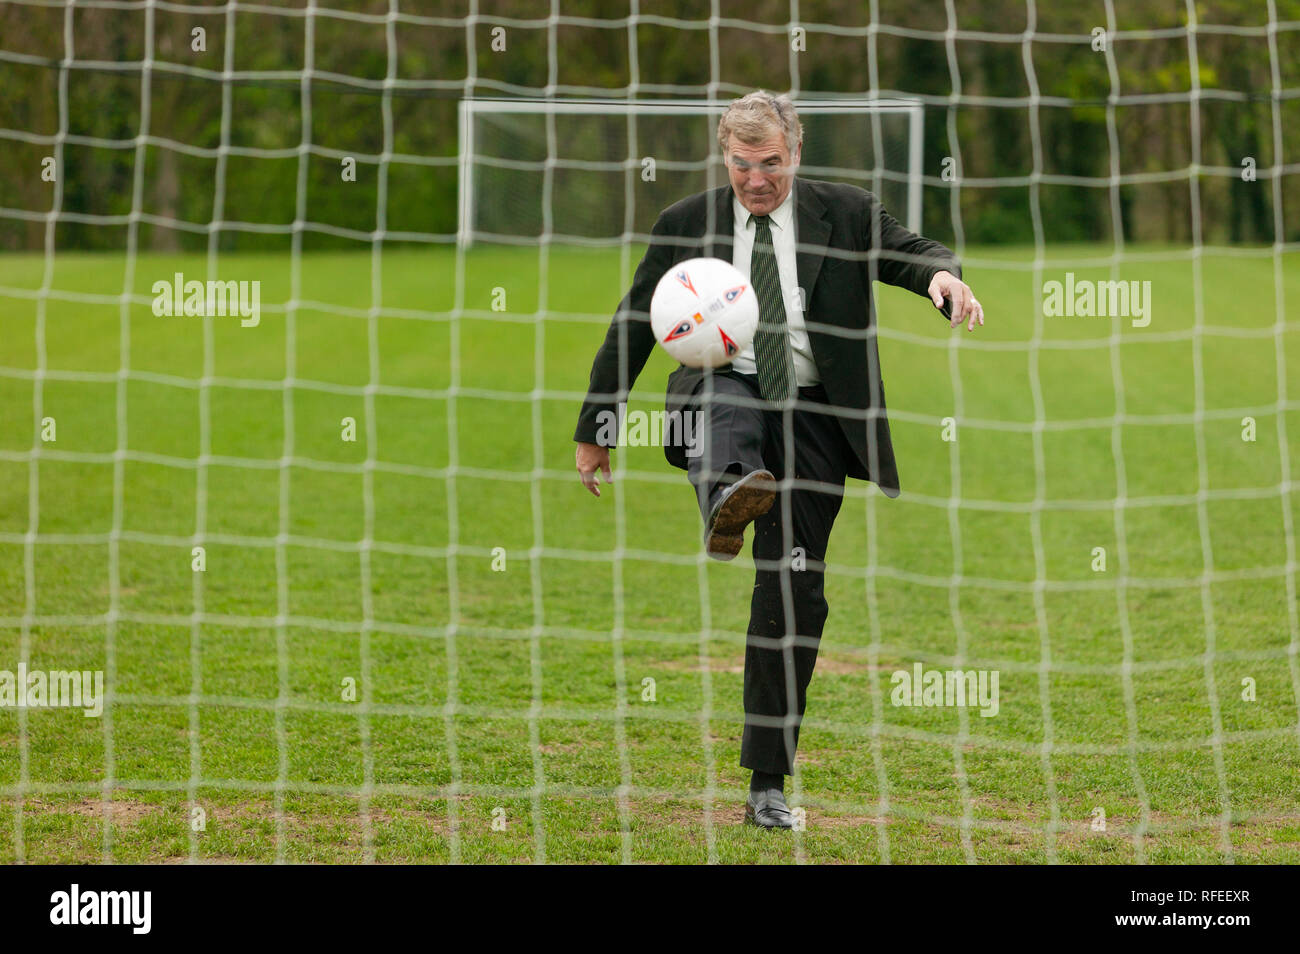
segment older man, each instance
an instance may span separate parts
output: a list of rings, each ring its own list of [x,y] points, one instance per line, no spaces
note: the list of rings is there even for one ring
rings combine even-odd
[[[899,495],[899,482],[889,433],[877,346],[871,282],[881,280],[930,298],[955,327],[983,325],[983,313],[948,248],[910,232],[886,212],[873,194],[855,186],[798,178],[803,129],[790,99],[759,90],[731,103],[719,121],[718,136],[730,184],[684,198],[661,212],[651,232],[651,242],[595,359],[575,436],[577,469],[584,485],[599,498],[599,474],[610,477],[608,447],[600,444],[600,421],[626,397],[655,344],[647,313],[658,281],[677,262],[702,255],[727,259],[749,278],[761,305],[755,341],[728,365],[714,370],[677,367],[668,380],[667,409],[700,415],[702,445],[688,457],[677,445],[664,447],[669,461],[688,472],[704,519],[706,549],[711,557],[728,561],[741,550],[745,528],[754,523],[752,551],[756,569],[745,658],[743,731],[740,765],[752,770],[745,820],[765,828],[792,827],[783,791],[785,775],[792,774],[800,725],[827,610],[823,589],[826,547],[847,477],[874,481],[890,498]]]

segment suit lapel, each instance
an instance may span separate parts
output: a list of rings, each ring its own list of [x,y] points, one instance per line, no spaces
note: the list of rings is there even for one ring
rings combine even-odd
[[[733,191],[729,183],[714,190],[712,206],[714,211],[711,233],[708,220],[704,224],[703,256],[708,257],[716,257],[728,262],[733,262],[735,217],[732,202]]]
[[[796,177],[794,185],[796,205],[796,258],[799,286],[803,291],[803,305],[805,313],[822,265],[831,227],[825,219],[826,209],[820,199]]]

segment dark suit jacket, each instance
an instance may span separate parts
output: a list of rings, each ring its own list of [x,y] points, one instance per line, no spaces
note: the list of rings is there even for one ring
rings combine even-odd
[[[884,210],[876,196],[856,186],[796,178],[793,187],[796,206],[797,272],[805,306],[805,320],[820,379],[856,458],[848,464],[848,476],[874,481],[887,496],[898,496],[900,486],[889,432],[876,338],[872,278],[924,295],[935,272],[945,269],[960,277],[960,267],[950,249],[907,230]],[[647,313],[658,281],[673,264],[692,257],[709,256],[732,262],[734,225],[731,185],[726,185],[682,199],[662,212],[652,228],[650,245],[636,271],[631,290],[621,302],[592,366],[588,391],[573,439],[596,444],[601,411],[616,412],[617,403],[624,402],[656,343]],[[680,409],[703,381],[706,370],[680,366],[668,378],[666,409]],[[666,458],[677,467],[687,467],[682,447],[665,447]]]

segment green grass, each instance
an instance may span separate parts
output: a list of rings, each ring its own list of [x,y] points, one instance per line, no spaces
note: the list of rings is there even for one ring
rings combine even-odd
[[[1109,277],[1104,247],[1054,248],[1041,276],[1026,249],[969,249],[967,275],[989,314],[980,333],[950,332],[921,298],[881,288],[882,360],[904,495],[893,501],[854,481],[830,542],[827,625],[799,755],[803,833],[761,833],[739,825],[746,773],[738,767],[743,646],[753,565],[702,560],[692,490],[654,447],[618,451],[618,482],[595,501],[573,474],[572,430],[591,360],[640,252],[479,248],[466,256],[458,317],[456,256],[446,250],[389,250],[376,277],[369,253],[305,255],[291,336],[281,308],[293,289],[290,256],[222,256],[222,278],[262,281],[261,326],[189,318],[156,319],[146,303],[123,308],[124,258],[59,254],[39,326],[40,256],[0,258],[0,668],[14,670],[26,644],[31,669],[106,669],[114,696],[102,720],[63,710],[0,710],[0,859],[11,861],[286,861],[869,862],[1300,862],[1300,741],[1286,569],[1292,498],[1277,488],[1300,469],[1300,417],[1278,413],[1278,394],[1300,395],[1300,256],[1283,261],[1286,331],[1275,337],[1274,267],[1268,255],[1162,259],[1131,247],[1121,277],[1152,281],[1153,321],[1144,330],[1103,319],[1037,319],[1038,279]],[[916,663],[945,668],[1000,669],[1001,714],[892,707],[888,674]],[[134,293],[175,272],[206,278],[204,257],[143,255],[135,262]],[[659,408],[670,363],[657,353],[639,381],[633,407]],[[35,392],[58,431],[32,464]],[[1198,286],[1206,325],[1234,332],[1191,337]],[[205,535],[207,571],[189,569],[200,521]],[[39,536],[28,546],[31,487],[39,485]],[[957,443],[939,440],[941,419],[958,418]],[[191,798],[206,813],[204,831],[190,831]],[[340,440],[342,418],[356,418],[358,441]],[[1257,441],[1241,440],[1244,416],[1257,419]],[[1091,570],[1093,547],[1106,548],[1107,571]],[[375,285],[388,312],[368,320]],[[367,399],[373,345],[380,388]],[[505,288],[506,312],[492,311],[492,288]],[[40,326],[47,374],[35,382]],[[347,678],[358,680],[358,702],[342,699]],[[1094,809],[1106,811],[1107,831],[1091,831]]]

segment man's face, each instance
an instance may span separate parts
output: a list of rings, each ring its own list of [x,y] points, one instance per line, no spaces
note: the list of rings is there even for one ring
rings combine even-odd
[[[742,142],[735,136],[730,137],[725,159],[734,193],[745,208],[753,215],[769,214],[784,201],[789,192],[799,163],[801,144],[797,145],[792,158],[781,133],[775,133],[761,144],[751,145]]]

